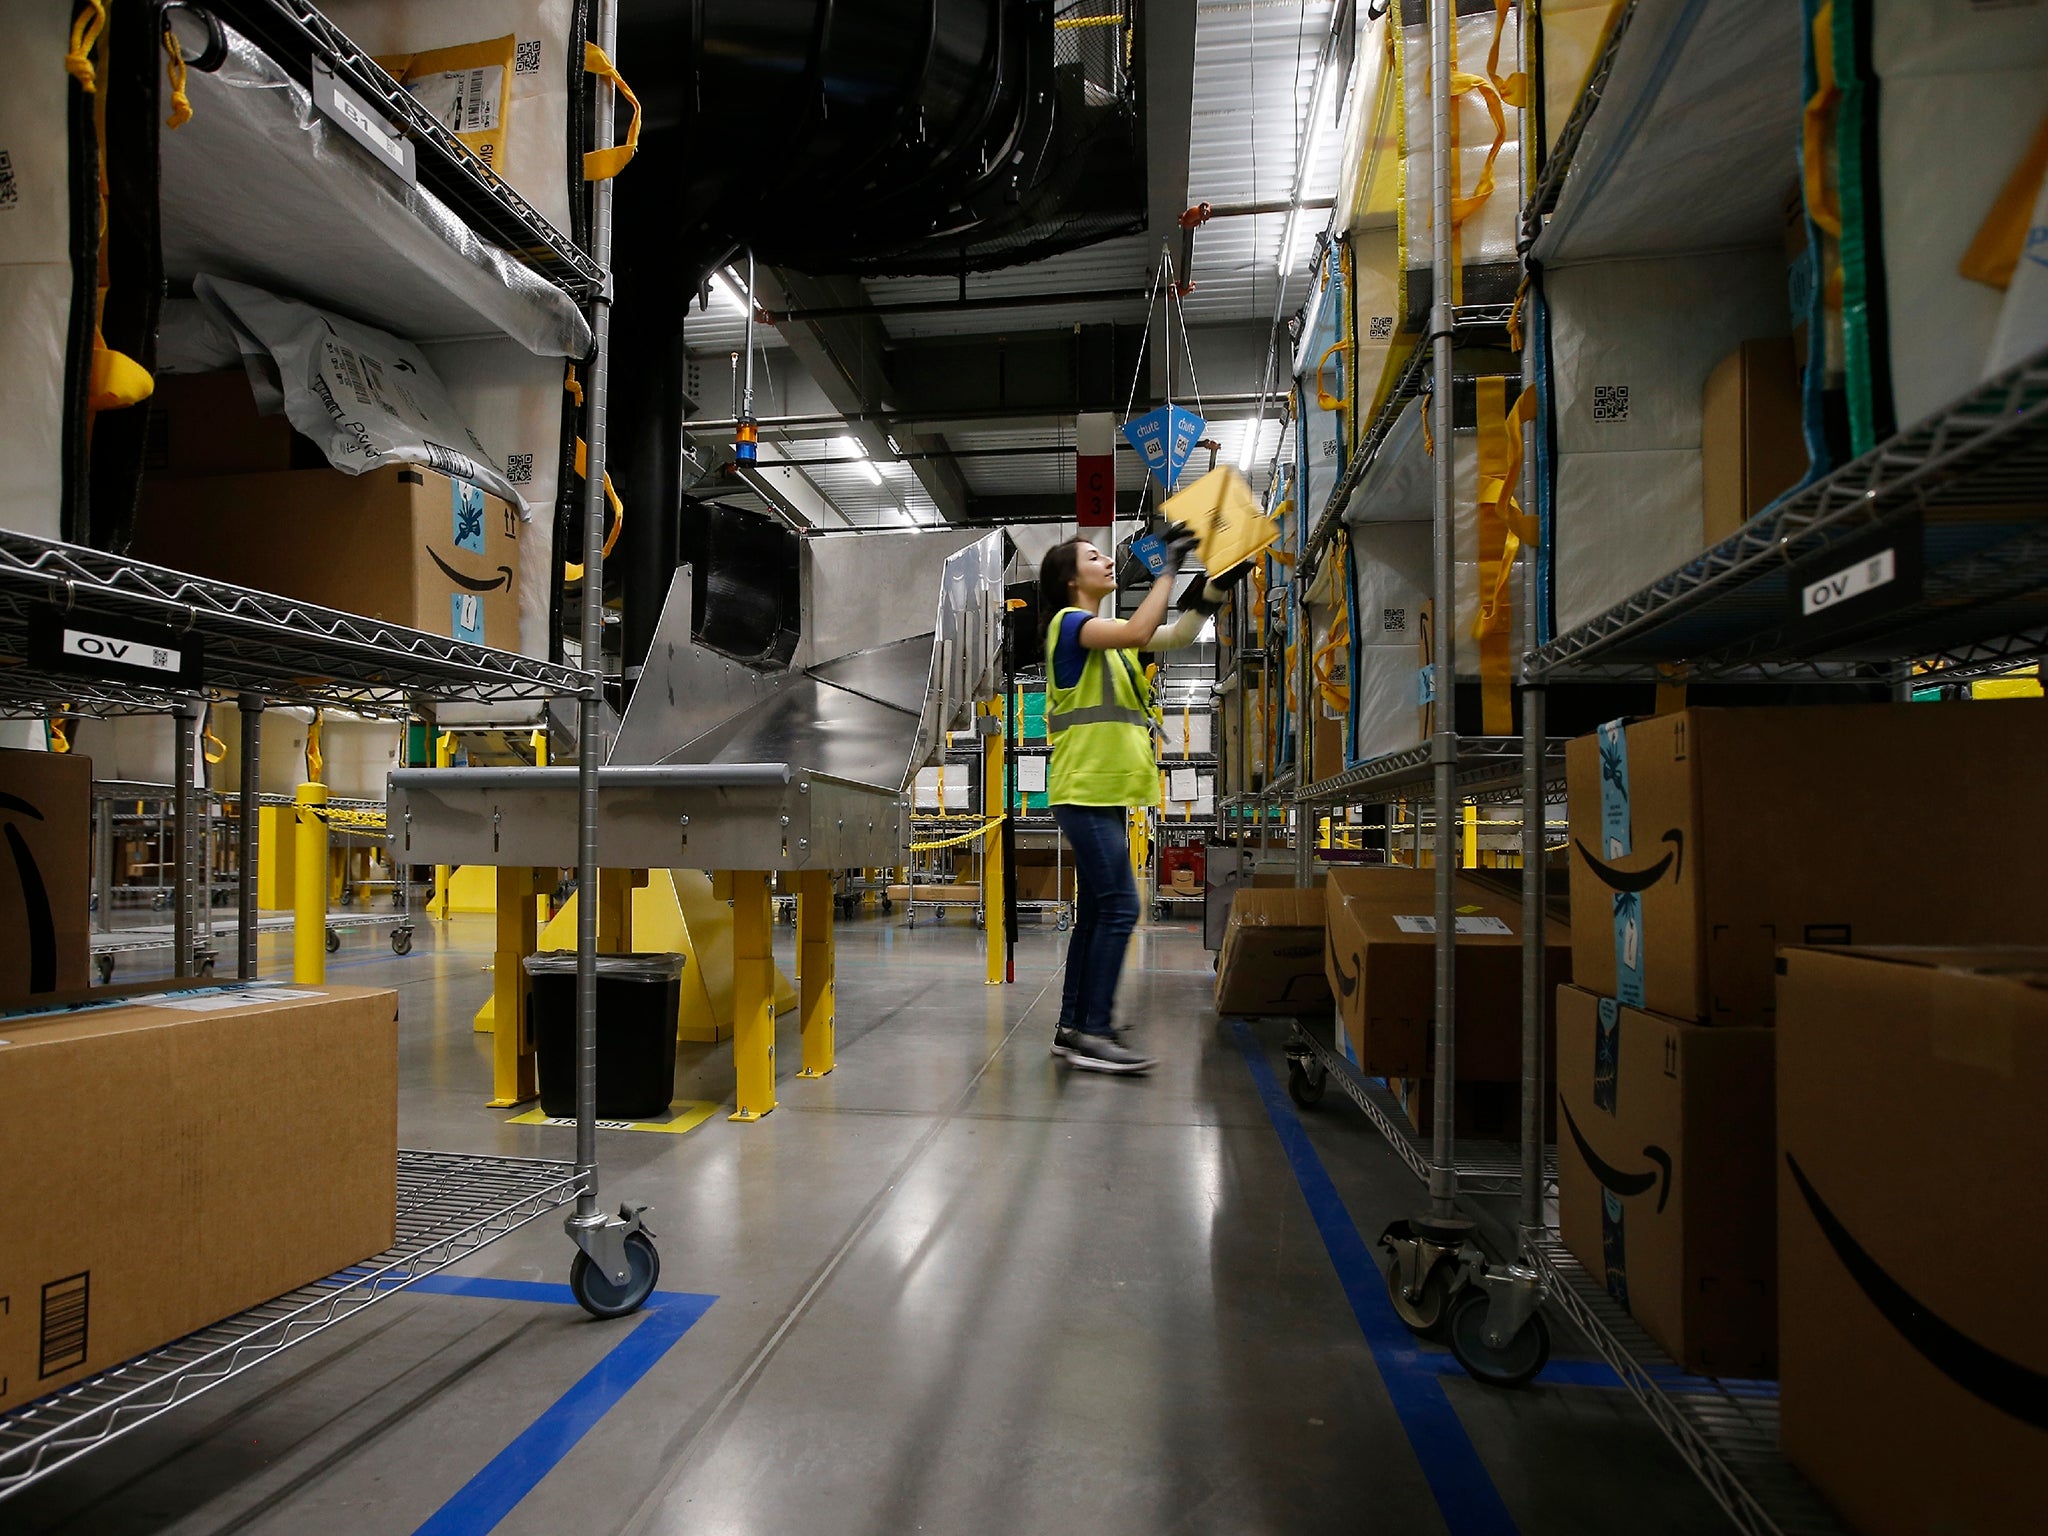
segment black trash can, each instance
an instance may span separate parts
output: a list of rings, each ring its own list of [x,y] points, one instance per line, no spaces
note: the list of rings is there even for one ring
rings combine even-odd
[[[597,955],[597,1050],[596,1115],[603,1120],[650,1119],[665,1115],[673,1098],[680,991],[685,956],[673,952]],[[548,952],[525,957],[529,1016],[535,1041],[542,1112],[551,1118],[572,1118],[576,1112],[576,955],[572,952]]]

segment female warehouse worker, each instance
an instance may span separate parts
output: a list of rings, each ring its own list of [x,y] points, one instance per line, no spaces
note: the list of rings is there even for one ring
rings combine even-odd
[[[1128,811],[1158,803],[1160,790],[1152,726],[1152,696],[1137,652],[1168,650],[1190,644],[1223,593],[1205,583],[1201,605],[1184,613],[1172,628],[1161,629],[1174,579],[1194,540],[1178,532],[1167,543],[1166,567],[1133,615],[1124,620],[1096,617],[1101,601],[1116,590],[1113,561],[1093,545],[1077,538],[1050,549],[1040,568],[1040,611],[1054,610],[1046,638],[1048,731],[1053,746],[1048,790],[1052,812],[1073,851],[1078,883],[1077,919],[1068,951],[1063,1000],[1052,1053],[1079,1068],[1116,1073],[1143,1073],[1155,1060],[1127,1045],[1112,1024],[1116,990],[1139,904],[1129,859]]]

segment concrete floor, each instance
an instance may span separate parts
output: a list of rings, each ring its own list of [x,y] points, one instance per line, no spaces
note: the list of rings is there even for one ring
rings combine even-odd
[[[1360,1530],[1577,1536],[1721,1532],[1726,1521],[1626,1394],[1561,1340],[1553,1370],[1519,1393],[1482,1388],[1392,1320],[1367,1245],[1388,1219],[1414,1209],[1419,1189],[1353,1106],[1333,1093],[1292,1139],[1279,1025],[1233,1026],[1211,1009],[1209,962],[1192,923],[1140,928],[1119,1011],[1162,1062],[1145,1080],[1072,1073],[1047,1057],[1065,936],[1026,926],[1014,987],[984,986],[978,932],[960,920],[908,930],[898,916],[841,928],[838,1071],[800,1083],[794,1015],[782,1020],[780,1108],[756,1126],[712,1118],[688,1134],[604,1133],[605,1193],[649,1201],[667,1292],[686,1293],[633,1320],[599,1324],[564,1302],[571,1247],[551,1216],[475,1256],[460,1272],[515,1283],[488,1294],[400,1294],[0,1505],[6,1532],[347,1534],[690,1533],[1354,1533]],[[406,1146],[569,1157],[572,1136],[486,1110],[489,1041],[469,1026],[488,989],[488,919],[422,923],[413,955],[394,959],[381,934],[350,934],[329,978],[401,990],[401,1136]],[[731,1101],[730,1049],[684,1047],[679,1097]],[[267,966],[287,963],[281,942],[266,939]]]

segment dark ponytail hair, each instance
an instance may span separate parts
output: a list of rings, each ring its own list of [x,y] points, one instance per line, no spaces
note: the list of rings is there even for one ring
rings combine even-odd
[[[1077,537],[1055,545],[1043,558],[1040,569],[1038,599],[1042,623],[1049,623],[1052,616],[1060,610],[1073,604],[1073,588],[1078,572],[1078,550],[1083,541]]]

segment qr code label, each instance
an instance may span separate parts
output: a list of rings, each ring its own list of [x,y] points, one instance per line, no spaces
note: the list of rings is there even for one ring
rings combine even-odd
[[[1389,607],[1382,610],[1381,628],[1384,633],[1404,633],[1407,628],[1407,609],[1398,607]]]
[[[1630,413],[1629,385],[1594,385],[1592,415],[1594,423],[1620,423],[1628,421]]]
[[[1369,318],[1368,339],[1375,341],[1383,341],[1392,339],[1394,331],[1393,317],[1389,315],[1376,315]]]
[[[534,457],[531,453],[509,455],[507,459],[507,479],[514,484],[528,484],[532,482]]]
[[[20,193],[9,151],[0,150],[0,211],[12,209],[20,203]]]
[[[541,69],[542,52],[542,43],[540,39],[517,41],[515,57],[515,74],[537,74]]]

